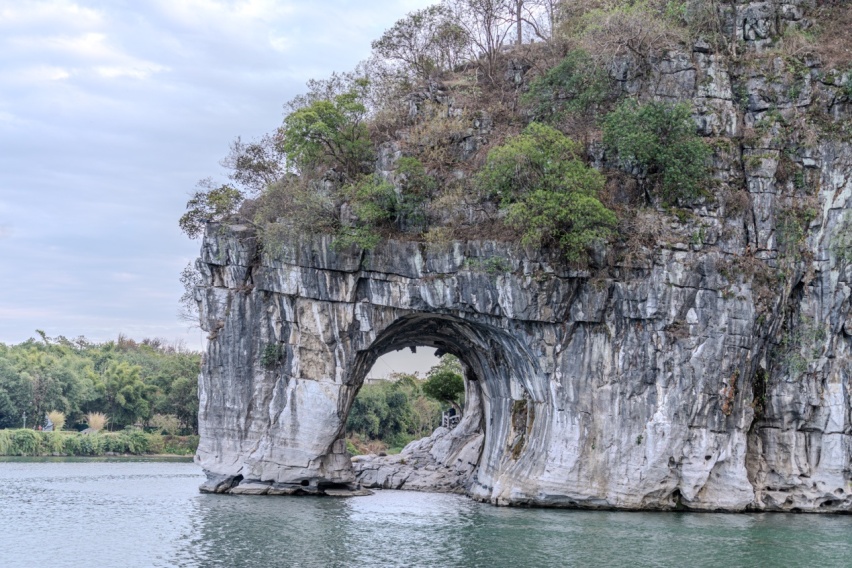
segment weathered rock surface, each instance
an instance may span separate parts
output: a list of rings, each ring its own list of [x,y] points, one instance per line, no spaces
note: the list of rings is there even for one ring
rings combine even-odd
[[[332,250],[330,238],[316,237],[294,242],[275,258],[260,253],[251,229],[209,225],[198,265],[205,279],[197,294],[210,340],[200,380],[200,445],[195,459],[210,475],[204,491],[259,494],[317,493],[355,485],[463,492],[490,503],[601,508],[852,512],[852,322],[850,311],[852,262],[835,247],[852,205],[852,145],[842,128],[850,119],[850,102],[839,75],[825,75],[816,60],[794,77],[781,68],[736,67],[702,43],[688,53],[672,53],[642,76],[629,60],[616,73],[625,91],[647,99],[692,101],[699,130],[720,140],[713,160],[721,198],[697,209],[691,221],[659,216],[657,244],[617,260],[605,271],[585,272],[566,269],[543,251],[527,251],[510,242],[468,241],[437,247],[401,240],[384,242],[372,252]],[[341,437],[353,398],[375,360],[388,351],[419,345],[435,347],[460,357],[466,366],[469,399],[464,421],[452,432],[438,430],[430,439],[410,444],[400,456],[349,458]],[[735,31],[748,49],[762,50],[784,27],[801,25],[808,2],[740,2]],[[835,126],[840,133],[794,144],[779,142],[780,129],[808,114]],[[793,203],[809,203],[811,212],[801,234],[791,241],[787,216]]]
[[[451,430],[440,427],[429,437],[409,443],[399,455],[383,456],[357,456],[353,458],[353,466],[358,482],[365,487],[391,489],[399,489],[464,493],[479,461],[484,439],[482,428],[482,403],[479,385],[469,380],[466,385],[465,413],[459,424]]]

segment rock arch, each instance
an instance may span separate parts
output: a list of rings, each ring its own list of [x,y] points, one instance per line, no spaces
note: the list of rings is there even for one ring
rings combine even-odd
[[[466,401],[463,421],[451,431],[440,430],[409,454],[399,458],[357,460],[355,465],[357,479],[369,487],[457,490],[466,489],[474,479],[490,479],[507,458],[501,447],[508,443],[514,450],[510,459],[517,460],[522,454],[526,439],[532,436],[535,412],[525,413],[522,421],[513,412],[516,400],[522,400],[524,405],[537,405],[546,413],[548,393],[540,389],[542,373],[536,360],[518,338],[497,327],[452,315],[415,312],[400,317],[381,332],[367,349],[358,352],[347,384],[352,387],[344,399],[343,416],[348,415],[349,407],[366,374],[379,357],[388,352],[411,347],[427,346],[436,348],[439,353],[451,353],[461,360],[465,369]],[[486,457],[479,468],[481,455]]]
[[[469,381],[484,383],[483,389],[490,398],[511,397],[513,383],[528,391],[537,391],[537,382],[532,378],[542,374],[537,362],[519,340],[500,328],[445,314],[431,314],[427,312],[414,312],[400,317],[382,331],[366,349],[358,351],[347,384],[359,387],[366,374],[378,358],[385,353],[411,347],[425,346],[437,348],[438,353],[449,353],[459,358],[465,365]],[[542,402],[547,393],[538,393]]]
[[[274,258],[259,254],[251,229],[210,224],[199,264],[205,283],[197,291],[203,327],[210,335],[199,383],[201,439],[195,461],[209,474],[203,491],[267,494],[319,493],[357,482],[394,487],[411,471],[382,470],[383,464],[352,464],[341,436],[352,400],[374,360],[386,351],[417,345],[433,346],[460,356],[468,364],[471,408],[459,429],[416,450],[435,459],[435,468],[456,473],[406,477],[408,487],[463,492],[491,503],[644,509],[688,508],[706,510],[782,509],[791,503],[801,510],[838,511],[852,508],[847,465],[852,456],[849,433],[831,433],[839,442],[823,448],[822,461],[809,464],[809,472],[826,490],[791,484],[779,495],[765,465],[789,463],[781,450],[812,431],[754,430],[754,371],[765,356],[767,326],[760,328],[751,287],[739,284],[738,294],[726,293],[720,251],[661,252],[657,261],[601,279],[563,268],[538,251],[532,255],[509,243],[457,242],[440,249],[405,241],[387,241],[372,252],[334,251],[329,238],[307,238],[291,245]],[[821,412],[848,430],[842,410],[849,407],[848,386],[837,390]],[[781,415],[796,399],[766,392],[763,412]],[[837,343],[837,365],[826,370],[846,386],[846,343]],[[486,268],[499,263],[499,274]],[[837,280],[825,279],[826,291]]]

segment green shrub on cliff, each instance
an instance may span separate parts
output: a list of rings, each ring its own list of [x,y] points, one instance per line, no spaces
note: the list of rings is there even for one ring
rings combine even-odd
[[[355,79],[347,90],[329,98],[313,100],[295,110],[285,118],[283,126],[279,130],[279,147],[291,167],[301,171],[318,166],[332,167],[352,181],[369,168],[374,156],[373,147],[366,124],[367,113],[364,98],[368,83],[365,79]]]
[[[179,221],[180,229],[190,238],[196,238],[203,235],[207,222],[224,220],[234,214],[244,197],[240,191],[229,185],[216,186],[209,180],[203,180],[199,183],[199,187],[187,204],[187,210]]]
[[[418,232],[424,229],[428,221],[425,210],[425,204],[438,188],[437,180],[427,172],[422,162],[415,157],[405,156],[397,161],[396,175],[401,197],[397,226],[404,231]]]
[[[374,248],[379,242],[381,238],[380,230],[389,228],[399,209],[400,202],[393,186],[379,175],[376,174],[362,177],[357,183],[347,187],[343,190],[348,196],[349,203],[356,218],[352,224],[343,226],[338,229],[335,241],[336,246],[343,247],[354,245],[367,250]]]
[[[531,107],[534,115],[538,120],[558,121],[567,113],[591,113],[614,94],[613,81],[604,68],[597,64],[584,50],[572,50],[559,64],[531,83],[529,91],[522,97],[523,102]]]
[[[552,245],[560,249],[568,261],[577,262],[585,259],[591,246],[609,239],[617,222],[616,216],[600,202],[598,195],[604,189],[605,179],[601,173],[585,164],[580,157],[582,150],[581,146],[554,128],[533,122],[519,135],[508,139],[506,143],[491,150],[478,177],[478,182],[483,191],[495,193],[500,198],[501,206],[507,211],[506,222],[521,232],[523,241],[527,245]]]
[[[613,152],[626,168],[638,167],[649,179],[652,192],[665,204],[674,204],[680,200],[688,201],[699,196],[704,188],[708,171],[709,146],[697,135],[690,107],[685,103],[675,104],[659,102],[640,104],[633,100],[626,100],[614,111],[604,118],[604,143],[609,151]]]

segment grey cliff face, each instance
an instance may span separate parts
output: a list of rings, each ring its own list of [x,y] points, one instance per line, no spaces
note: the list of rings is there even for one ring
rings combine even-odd
[[[792,151],[778,141],[778,126],[810,113],[836,123],[850,119],[850,101],[840,87],[843,76],[828,74],[815,60],[798,77],[759,68],[735,67],[700,43],[689,53],[671,53],[640,77],[629,59],[613,72],[625,91],[649,100],[692,100],[699,131],[720,141],[714,156],[714,176],[723,196],[697,209],[690,220],[656,217],[658,242],[612,260],[609,270],[571,271],[545,251],[529,251],[511,242],[471,241],[435,246],[401,240],[387,240],[371,252],[332,249],[330,237],[304,237],[274,256],[261,252],[250,228],[210,224],[198,264],[205,282],[196,292],[209,342],[200,380],[200,444],[195,460],[209,473],[204,491],[261,494],[318,493],[345,485],[463,492],[476,499],[502,505],[573,506],[595,508],[852,512],[852,320],[850,314],[852,263],[835,245],[852,223],[852,147],[847,133],[811,140]],[[370,367],[383,353],[412,346],[430,346],[458,356],[466,366],[467,407],[461,425],[409,445],[400,456],[349,458],[342,437],[349,408]],[[801,22],[807,2],[740,2],[735,30],[748,48],[759,49],[783,27]],[[791,240],[787,215],[792,203],[808,203],[809,214],[802,234]],[[379,169],[392,176],[394,157],[392,148],[383,153]]]

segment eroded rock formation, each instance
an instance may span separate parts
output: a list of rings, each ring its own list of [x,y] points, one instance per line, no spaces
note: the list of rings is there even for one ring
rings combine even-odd
[[[200,444],[196,460],[210,475],[203,490],[271,494],[317,492],[349,484],[458,491],[490,503],[642,509],[852,511],[852,322],[849,318],[852,264],[835,249],[852,201],[852,147],[847,134],[813,140],[791,153],[777,143],[777,119],[789,122],[808,112],[834,122],[850,117],[850,99],[841,92],[839,76],[826,76],[816,59],[796,78],[780,70],[736,67],[701,43],[688,53],[672,53],[640,75],[627,63],[618,77],[624,91],[662,100],[692,100],[700,131],[727,144],[715,154],[714,174],[721,187],[744,187],[743,198],[709,201],[689,220],[657,226],[657,243],[586,271],[571,270],[544,251],[528,251],[512,243],[473,241],[436,246],[389,239],[371,252],[334,250],[328,237],[305,237],[274,256],[260,252],[253,231],[243,226],[209,225],[199,265],[205,280],[197,294],[210,340],[200,381]],[[399,457],[350,459],[341,438],[349,407],[369,368],[381,354],[410,346],[431,346],[458,356],[467,368],[468,406],[462,425],[409,448]],[[803,2],[752,2],[741,5],[736,26],[743,42],[758,44],[801,19]],[[808,199],[813,213],[800,237],[803,253],[793,253],[784,218],[792,200]],[[792,164],[797,176],[781,175]]]

